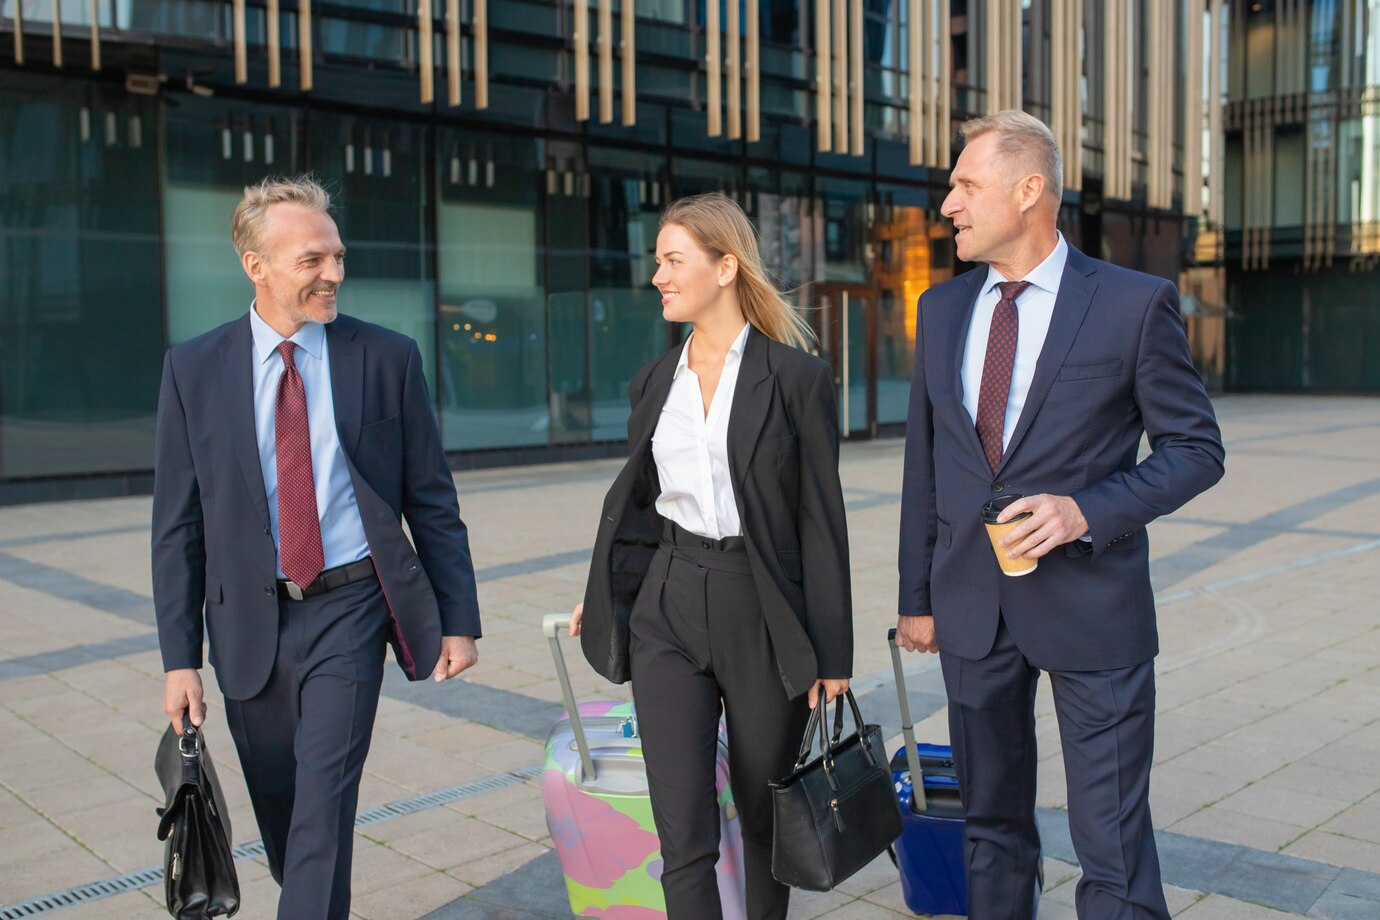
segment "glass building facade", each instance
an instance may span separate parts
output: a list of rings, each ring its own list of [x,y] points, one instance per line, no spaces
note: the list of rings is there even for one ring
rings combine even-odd
[[[1265,0],[1229,4],[1223,12],[1222,30],[1229,47],[1224,70],[1225,96],[1223,127],[1226,140],[1221,209],[1209,226],[1209,241],[1223,267],[1227,338],[1226,385],[1238,389],[1317,390],[1380,393],[1380,0]]]
[[[1201,175],[1184,176],[1185,119],[1158,122],[1144,86],[1156,78],[1176,114],[1192,96],[1190,27],[1212,4],[1127,0],[1129,17],[1109,23],[1102,4],[1051,0],[819,0],[815,2],[640,0],[630,17],[614,2],[338,0],[307,5],[288,0],[105,0],[57,5],[47,0],[0,0],[0,501],[141,491],[149,486],[158,381],[164,349],[245,313],[253,294],[229,243],[229,217],[245,185],[271,173],[313,172],[335,192],[339,227],[350,252],[340,309],[409,334],[420,343],[445,445],[456,467],[615,453],[626,435],[627,386],[634,371],[684,335],[661,320],[652,255],[660,208],[677,196],[717,189],[736,198],[757,224],[770,270],[814,326],[839,383],[841,431],[854,439],[897,430],[904,420],[919,294],[958,271],[949,224],[937,213],[947,189],[947,163],[916,152],[915,67],[926,66],[941,107],[923,116],[951,141],[961,120],[996,108],[998,78],[1029,112],[1062,123],[1081,149],[1060,217],[1065,236],[1089,253],[1178,280],[1194,241]],[[821,129],[821,85],[830,83],[852,138]],[[1127,143],[1108,153],[1106,112],[1124,109]],[[1107,92],[1109,51],[1119,63],[1125,94]],[[600,21],[616,30],[601,67]],[[269,12],[276,9],[278,60],[273,66]],[[601,73],[615,105],[604,121]],[[1125,187],[1108,187],[1118,156]],[[1021,62],[1003,77],[998,57]],[[1149,48],[1169,49],[1159,65]]]

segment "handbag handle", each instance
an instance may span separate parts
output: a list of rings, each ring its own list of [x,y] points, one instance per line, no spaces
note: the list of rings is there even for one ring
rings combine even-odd
[[[821,711],[827,709],[828,704],[821,699],[811,712],[804,733],[794,769],[798,770],[804,766],[813,750],[813,736],[817,731],[825,772],[833,785],[832,771],[833,751],[838,745],[842,731],[844,712],[844,696],[852,711],[864,758],[871,767],[876,765],[871,749],[864,739],[864,721],[859,707],[850,688],[835,700],[833,739],[830,741]]]

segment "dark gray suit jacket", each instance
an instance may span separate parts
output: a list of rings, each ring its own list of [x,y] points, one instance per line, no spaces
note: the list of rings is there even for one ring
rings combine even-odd
[[[223,694],[230,699],[250,699],[265,685],[276,655],[278,630],[277,561],[256,439],[253,402],[251,326],[247,315],[170,349],[165,359],[158,411],[152,532],[153,589],[164,670],[202,667],[203,621],[210,634],[210,656]],[[391,613],[390,636],[398,663],[411,680],[427,678],[438,659],[441,635],[481,636],[471,553],[414,340],[343,315],[325,327],[336,423],[367,540]],[[406,518],[416,550],[400,525]]]
[[[851,593],[846,522],[838,471],[838,414],[832,374],[825,361],[768,338],[754,328],[747,337],[730,416],[727,447],[737,506],[756,587],[786,692],[793,697],[806,692],[818,678],[851,677],[853,647]],[[616,684],[630,680],[628,617],[662,533],[662,521],[654,506],[660,491],[651,448],[652,437],[671,386],[680,351],[678,346],[639,370],[630,385],[629,458],[604,500],[584,603],[582,649],[595,670]]]
[[[965,659],[982,659],[992,647],[1000,613],[1020,649],[1038,668],[1077,671],[1127,667],[1155,656],[1158,644],[1145,526],[1215,484],[1223,474],[1224,452],[1212,406],[1191,360],[1173,283],[1093,259],[1070,247],[1053,315],[1022,413],[996,475],[988,467],[972,419],[963,406],[962,361],[971,314],[988,269],[976,269],[925,292],[918,305],[917,344],[908,420],[900,534],[900,614],[934,615],[940,648]],[[1088,521],[1092,543],[1072,542],[1042,558],[1035,573],[1016,578],[1001,575],[979,516],[984,503],[1001,493],[1072,495]],[[1142,434],[1148,435],[1152,453],[1138,463]]]

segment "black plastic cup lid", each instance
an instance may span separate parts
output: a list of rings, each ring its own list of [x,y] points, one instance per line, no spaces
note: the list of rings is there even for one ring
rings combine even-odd
[[[984,524],[996,524],[1001,513],[1012,503],[1024,497],[1014,493],[997,497],[986,502],[982,508],[981,519]],[[1030,516],[1031,512],[1025,512],[1004,523],[1012,523]]]

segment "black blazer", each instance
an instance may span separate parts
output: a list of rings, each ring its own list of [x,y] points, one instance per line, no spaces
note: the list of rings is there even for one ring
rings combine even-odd
[[[845,514],[838,472],[838,413],[832,372],[823,360],[775,341],[753,328],[746,341],[729,422],[727,450],[740,520],[757,591],[785,689],[791,698],[806,692],[818,678],[851,677],[853,645],[850,578]],[[680,345],[639,370],[630,384],[629,458],[604,500],[584,603],[582,648],[593,669],[617,684],[630,680],[628,621],[632,607],[662,535],[662,519],[654,507],[660,489],[651,447],[652,437],[670,389],[680,353]]]
[[[251,328],[248,314],[167,351],[158,408],[152,526],[153,593],[164,669],[201,668],[203,631],[210,632],[210,659],[225,697],[249,699],[264,687],[275,659],[278,635],[277,562],[255,433]],[[416,343],[406,336],[342,315],[326,326],[335,417],[364,531],[391,613],[389,635],[398,662],[411,680],[427,678],[439,657],[441,635],[480,636],[479,612],[466,528],[459,516],[455,487],[443,453]],[[410,543],[400,523],[405,516],[412,534]]]

